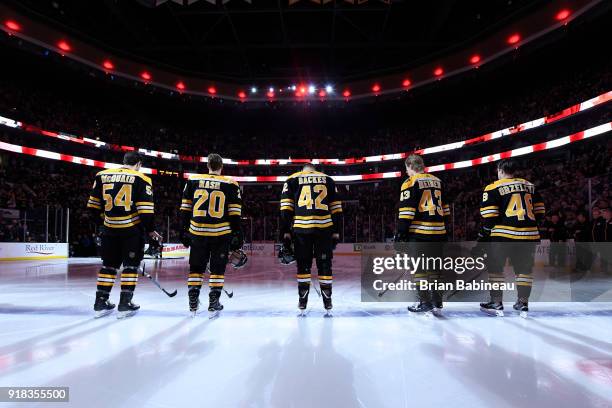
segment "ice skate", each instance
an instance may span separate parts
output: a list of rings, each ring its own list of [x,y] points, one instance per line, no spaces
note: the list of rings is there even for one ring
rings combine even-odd
[[[188,290],[189,304],[189,309],[193,318],[197,315],[199,311],[200,301],[199,302],[200,289],[192,288]]]
[[[442,311],[443,307],[443,302],[439,301],[441,302],[434,302],[432,312],[433,315],[437,317],[442,317],[443,315]]]
[[[112,303],[108,300],[110,294],[105,292],[100,291],[96,291],[96,298],[94,306],[95,313],[94,318],[100,318],[112,313],[116,305]]]
[[[430,316],[433,309],[433,304],[430,302],[419,302],[411,306],[408,306],[408,311],[426,316]]]
[[[309,291],[309,287],[308,289],[300,289],[298,290],[299,294],[298,305],[298,316],[301,317],[306,316],[308,312],[307,307]]]
[[[136,304],[132,303],[133,292],[127,291],[122,291],[120,297],[120,302],[118,308],[118,313],[117,318],[122,319],[130,317],[137,313],[140,308],[140,306]]]
[[[503,317],[504,315],[503,308],[503,304],[500,302],[491,302],[483,303],[485,302],[481,303],[480,304],[480,310],[490,315],[491,315],[499,317]]]
[[[324,308],[326,312],[325,313],[325,317],[331,317],[333,316],[332,311],[333,306],[332,303],[332,294],[331,287],[323,287],[322,285],[321,289],[321,293],[323,301]]]
[[[523,318],[527,318],[528,316],[529,309],[528,308],[528,303],[526,302],[517,301],[513,306],[513,309],[519,311],[519,315]]]
[[[223,309],[223,305],[219,301],[220,296],[221,292],[220,290],[212,290],[209,294],[209,305],[208,309],[209,315],[209,319],[213,319],[219,316],[220,313]]]

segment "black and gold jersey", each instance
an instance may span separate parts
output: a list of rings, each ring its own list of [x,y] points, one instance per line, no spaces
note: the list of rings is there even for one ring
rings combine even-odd
[[[300,171],[289,176],[284,184],[281,196],[280,208],[281,216],[281,232],[289,232],[291,228],[297,233],[309,233],[322,230],[334,232],[338,232],[342,213],[342,204],[338,197],[335,181],[329,176],[323,173],[315,171]]]
[[[240,230],[240,226],[242,210],[242,200],[239,184],[229,177],[211,174],[191,175],[184,188],[180,210],[184,213],[184,225],[194,237],[217,237],[227,235]]]
[[[153,193],[151,178],[137,171],[125,168],[102,170],[96,176],[86,208],[91,209],[102,217],[106,233],[133,233],[143,229],[147,232],[153,231],[154,212]]]
[[[398,233],[411,238],[436,241],[446,240],[446,230],[445,219],[450,213],[450,206],[443,202],[443,189],[441,180],[433,175],[425,173],[419,173],[408,178],[401,186],[398,216]]]
[[[487,185],[484,190],[480,210],[482,222],[481,238],[489,238],[493,241],[539,241],[540,237],[537,222],[545,213],[545,206],[543,201],[532,183],[522,178],[506,178]]]

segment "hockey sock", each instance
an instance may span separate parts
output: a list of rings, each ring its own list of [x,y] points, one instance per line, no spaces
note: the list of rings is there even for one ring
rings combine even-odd
[[[117,273],[117,269],[104,266],[100,269],[98,274],[97,283],[97,291],[103,292],[110,293],[114,284],[116,277]]]

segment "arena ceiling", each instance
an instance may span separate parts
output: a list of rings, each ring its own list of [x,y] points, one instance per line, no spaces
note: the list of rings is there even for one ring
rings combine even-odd
[[[470,42],[501,26],[510,24],[517,19],[538,9],[546,0],[485,0],[389,1],[371,0],[367,1],[255,0],[249,2],[242,0],[200,0],[188,5],[169,1],[156,6],[156,0],[104,0],[94,1],[72,0],[9,0],[11,7],[32,16],[36,16],[82,40],[92,41],[105,48],[110,48],[137,59],[183,72],[214,78],[252,82],[264,80],[277,81],[305,78],[340,82],[410,67]]]

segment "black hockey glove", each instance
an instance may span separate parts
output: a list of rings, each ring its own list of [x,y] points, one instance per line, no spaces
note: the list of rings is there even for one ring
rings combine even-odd
[[[337,246],[339,242],[340,241],[339,236],[333,235],[332,238],[332,250],[335,251]]]
[[[244,241],[243,233],[242,231],[239,231],[232,233],[232,236],[229,247],[231,251],[234,251],[242,248]]]
[[[191,244],[191,235],[189,232],[185,231],[183,231],[182,233],[181,231],[180,239],[181,243],[187,248],[189,248]]]
[[[292,239],[289,237],[286,238],[284,237],[283,236],[282,243],[284,249],[292,252],[293,253]]]

